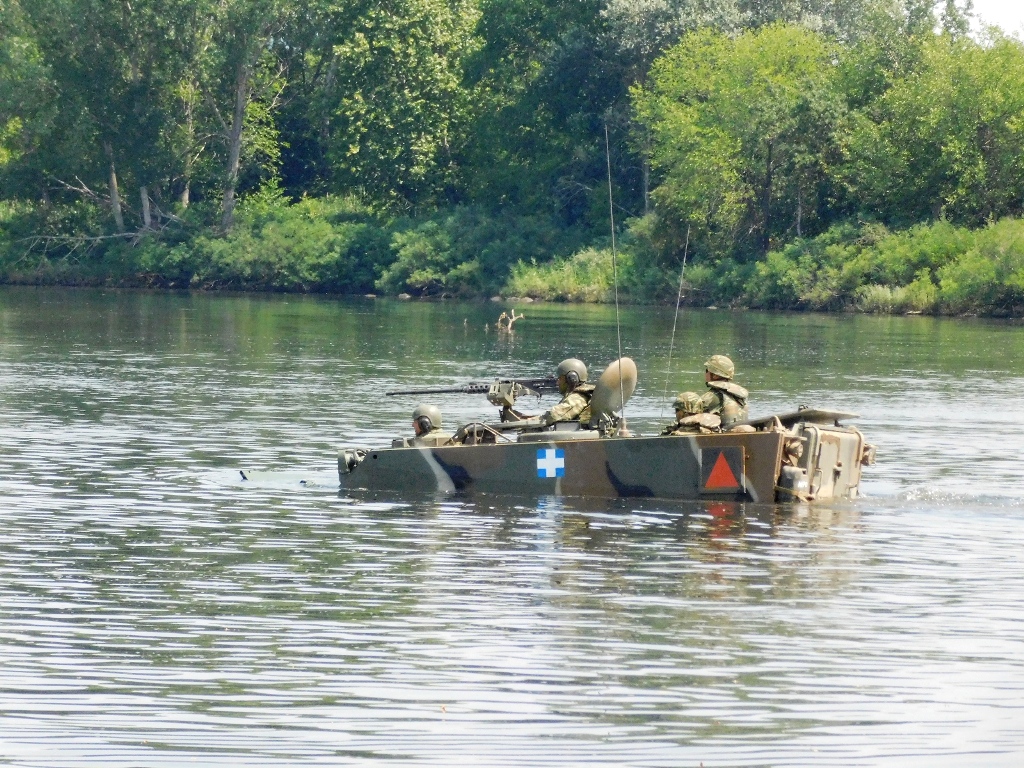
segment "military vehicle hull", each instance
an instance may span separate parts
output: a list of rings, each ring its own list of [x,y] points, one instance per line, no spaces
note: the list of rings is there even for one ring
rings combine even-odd
[[[521,496],[644,497],[690,500],[714,500],[770,503],[779,500],[808,500],[839,497],[850,498],[857,496],[866,444],[859,430],[807,423],[790,430],[647,437],[608,437],[550,432],[519,436],[519,440],[489,444],[383,448],[378,450],[344,450],[338,455],[341,488],[397,492],[475,492]],[[798,458],[792,454],[793,440],[806,448]]]

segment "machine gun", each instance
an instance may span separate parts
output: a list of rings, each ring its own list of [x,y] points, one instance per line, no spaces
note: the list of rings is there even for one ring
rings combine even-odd
[[[553,377],[529,379],[497,379],[491,382],[470,382],[461,386],[447,387],[431,387],[389,391],[384,394],[390,396],[398,395],[441,394],[455,393],[470,394],[485,394],[490,403],[501,408],[512,409],[517,399],[525,395],[533,395],[539,399],[542,394],[559,392],[557,379]]]

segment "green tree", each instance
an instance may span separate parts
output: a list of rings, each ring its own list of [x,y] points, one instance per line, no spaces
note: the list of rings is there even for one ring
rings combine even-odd
[[[477,44],[473,35],[478,13],[470,0],[359,0],[333,11],[329,70],[315,99],[316,121],[327,131],[327,153],[336,185],[347,190],[359,190],[367,198],[406,206],[435,200],[454,184],[457,174],[457,150],[463,139],[471,106],[468,92],[462,85],[465,60]]]
[[[679,42],[683,35],[698,28],[709,27],[729,32],[741,29],[747,16],[735,0],[610,0],[601,13],[608,23],[608,32],[620,54],[628,58],[632,83],[642,81],[654,60],[667,48]]]
[[[566,3],[553,0],[484,0],[478,33],[484,44],[469,62],[467,83],[478,106],[465,152],[467,194],[470,199],[493,210],[514,210],[527,215],[555,216],[564,225],[587,224],[593,210],[604,210],[601,227],[606,225],[607,201],[595,206],[598,195],[606,195],[603,125],[611,121],[613,142],[622,136],[628,83],[623,70],[625,62],[610,42],[597,0]],[[623,153],[617,157],[613,167],[620,175],[630,159]],[[613,143],[613,152],[623,149]]]
[[[48,72],[18,4],[15,0],[0,0],[0,177],[4,182],[2,186],[8,199],[23,195],[36,196],[45,188],[39,183],[39,173],[24,172],[33,165],[32,158],[42,147],[42,138],[49,134],[57,115],[52,102],[52,89]]]
[[[773,25],[731,37],[706,29],[688,35],[652,67],[649,87],[633,89],[638,119],[652,138],[652,162],[660,181],[653,194],[664,218],[696,228],[694,233],[720,248],[741,252],[751,247],[767,253],[773,235],[802,234],[821,201],[817,198],[826,173],[834,128],[842,115],[842,103],[835,87],[836,64],[831,46],[820,35],[801,27]]]
[[[121,190],[126,180],[137,189],[142,228],[154,226],[152,202],[164,193],[175,176],[176,159],[167,135],[176,111],[171,95],[191,64],[182,55],[180,41],[189,35],[184,22],[195,19],[190,0],[120,0],[111,3],[98,0],[36,0],[23,6],[28,29],[48,81],[47,93],[53,113],[47,142],[39,141],[40,170],[68,194],[76,193],[94,201],[102,197],[96,190],[106,186],[106,199],[117,231],[126,231]]]
[[[943,10],[941,16],[942,28],[944,32],[953,37],[965,37],[970,31],[970,24],[973,13],[973,0],[963,0],[959,3],[955,0],[942,0]]]
[[[932,35],[922,44],[920,66],[901,74],[883,94],[855,112],[844,146],[847,160],[837,169],[851,196],[863,209],[897,225],[944,217],[964,224],[978,224],[991,218],[1019,213],[1024,205],[1024,168],[1019,161],[1024,152],[1024,44],[1012,38],[996,38],[985,44],[949,34]]]
[[[226,231],[232,227],[242,162],[247,158],[275,165],[279,156],[279,144],[274,120],[285,82],[286,60],[282,52],[287,43],[281,38],[295,7],[285,0],[207,0],[200,17],[204,24],[193,28],[189,49],[200,73],[196,85],[205,103],[213,113],[224,156],[221,202],[221,227]]]
[[[88,117],[80,129],[94,128],[108,166],[108,198],[113,219],[119,232],[125,231],[118,175],[118,168],[141,159],[140,149],[145,147],[150,151],[155,140],[152,104],[148,100],[153,83],[139,44],[138,32],[146,26],[135,17],[146,14],[126,3],[106,3],[95,0],[40,0],[23,6],[56,90],[55,97],[68,105],[79,104]],[[80,190],[87,195],[97,178],[75,179]]]
[[[914,6],[924,3],[933,4],[933,0],[739,0],[738,4],[743,17],[744,26],[754,28],[779,23],[798,24],[844,42],[854,41],[863,34],[869,16],[881,12],[891,16],[906,16]]]

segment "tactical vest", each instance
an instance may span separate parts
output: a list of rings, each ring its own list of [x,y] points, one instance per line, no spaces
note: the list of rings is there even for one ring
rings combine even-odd
[[[749,393],[746,389],[731,381],[710,381],[707,385],[718,397],[721,401],[721,405],[710,412],[720,414],[723,428],[727,428],[736,422],[748,420],[747,398]]]
[[[588,426],[591,419],[591,415],[590,402],[596,389],[595,385],[587,383],[582,383],[573,390],[573,393],[577,393],[584,397],[587,401],[587,405],[578,417],[580,424],[584,427]]]

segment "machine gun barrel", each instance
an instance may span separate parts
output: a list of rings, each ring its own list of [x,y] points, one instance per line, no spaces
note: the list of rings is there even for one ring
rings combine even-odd
[[[490,382],[471,382],[464,385],[449,387],[433,387],[415,388],[404,390],[396,390],[384,392],[386,396],[422,394],[446,394],[451,393],[474,394],[486,394],[489,390]]]
[[[538,394],[558,392],[557,379],[552,377],[546,378],[526,379],[510,378],[484,382],[469,382],[463,385],[444,387],[428,387],[389,391],[385,392],[386,396],[405,395],[434,394],[488,394],[495,384],[517,384]]]

